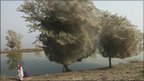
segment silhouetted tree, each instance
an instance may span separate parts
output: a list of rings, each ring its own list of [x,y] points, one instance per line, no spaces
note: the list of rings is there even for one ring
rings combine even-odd
[[[84,58],[86,58],[91,55],[95,53],[96,47],[96,36],[99,30],[98,25],[97,27],[98,21],[98,11],[93,4],[92,1],[86,0],[26,0],[23,5],[21,5],[17,10],[26,14],[24,17],[26,21],[30,22],[29,27],[32,32],[37,30],[41,32],[38,37],[38,41],[41,41],[43,45],[42,49],[43,48],[46,54],[50,61],[54,61],[58,63],[63,64],[67,71],[69,71],[67,65],[71,64],[75,62],[80,61]]]
[[[102,55],[102,56],[107,57],[109,57],[109,67],[111,67],[111,58],[115,57],[118,58],[124,58],[129,57],[135,55],[137,55],[139,53],[139,49],[141,40],[140,31],[138,31],[135,27],[137,26],[132,25],[127,19],[126,17],[118,16],[117,14],[113,15],[110,13],[106,11],[104,12],[100,12],[102,13],[101,16],[101,21],[99,25],[102,29],[101,28],[101,32],[99,36],[99,46],[100,44],[99,48]]]
[[[16,48],[14,49],[20,49],[21,47],[21,42],[22,36],[18,34],[14,31],[12,30],[8,30],[7,32],[8,36],[6,36],[6,40],[8,41],[6,45],[10,48],[12,49]]]

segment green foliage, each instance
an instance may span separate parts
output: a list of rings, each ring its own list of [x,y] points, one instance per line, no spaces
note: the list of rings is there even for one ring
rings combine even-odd
[[[8,41],[6,45],[12,49],[15,48],[16,49],[20,49],[21,47],[21,39],[22,37],[14,31],[12,30],[8,30],[7,34],[9,35],[7,36],[6,37],[7,42]]]

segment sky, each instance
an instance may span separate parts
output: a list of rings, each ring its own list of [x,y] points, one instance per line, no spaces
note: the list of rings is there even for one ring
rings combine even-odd
[[[16,10],[19,5],[23,3],[23,1],[1,1],[1,48],[3,49],[7,48],[6,46],[6,42],[5,38],[7,30],[9,30],[9,29],[13,30],[22,35],[23,35],[23,39],[22,42],[23,42],[22,46],[26,48],[29,47],[33,47],[32,44],[34,42],[35,38],[37,35],[37,33],[28,33],[29,28],[27,26],[26,28],[27,24],[21,16],[25,14],[23,14],[17,11]],[[107,10],[114,14],[117,13],[118,13],[119,16],[126,16],[131,22],[132,23],[137,26],[139,30],[143,31],[143,2],[141,1],[96,1],[94,0],[93,2],[96,7],[97,8],[103,10]]]

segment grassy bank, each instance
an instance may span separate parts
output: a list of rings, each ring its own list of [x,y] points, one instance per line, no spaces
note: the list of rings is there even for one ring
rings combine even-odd
[[[107,67],[105,68],[96,69],[86,70],[80,71],[76,71],[61,73],[49,74],[37,76],[32,76],[24,79],[24,81],[51,81],[58,80],[56,81],[64,80],[68,81],[66,80],[74,81],[78,80],[80,81],[87,80],[92,81],[90,80],[101,81],[108,81],[108,80],[110,81],[115,80],[124,81],[133,80],[135,81],[142,80],[140,81],[144,80],[144,70],[143,65],[144,67],[144,62],[137,62],[137,63],[121,64],[113,66],[111,69]],[[1,77],[2,81],[18,81],[14,78],[13,78]]]
[[[23,49],[17,50],[13,50],[1,51],[1,54],[6,54],[10,52],[11,51],[24,52],[22,53],[29,52],[36,52],[43,51],[43,49],[39,48],[25,48]]]

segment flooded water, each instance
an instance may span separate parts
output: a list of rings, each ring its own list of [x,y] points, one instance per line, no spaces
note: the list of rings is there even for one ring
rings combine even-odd
[[[23,65],[24,70],[31,75],[40,75],[47,74],[51,73],[62,72],[63,66],[60,64],[54,63],[56,62],[51,62],[48,60],[43,52],[37,53],[32,52],[34,53],[30,53],[14,54],[1,54],[1,76],[17,76],[17,65],[18,63],[22,63]],[[81,70],[90,69],[106,67],[108,66],[108,58],[104,58],[101,56],[97,54],[97,56],[95,57],[88,57],[88,58],[81,61],[82,62],[77,62],[68,66],[70,69],[75,70]],[[132,57],[124,59],[120,59],[114,58],[112,60],[112,64],[115,65],[121,63],[128,63],[129,60],[138,60],[143,61],[143,53],[142,51],[139,55]]]

